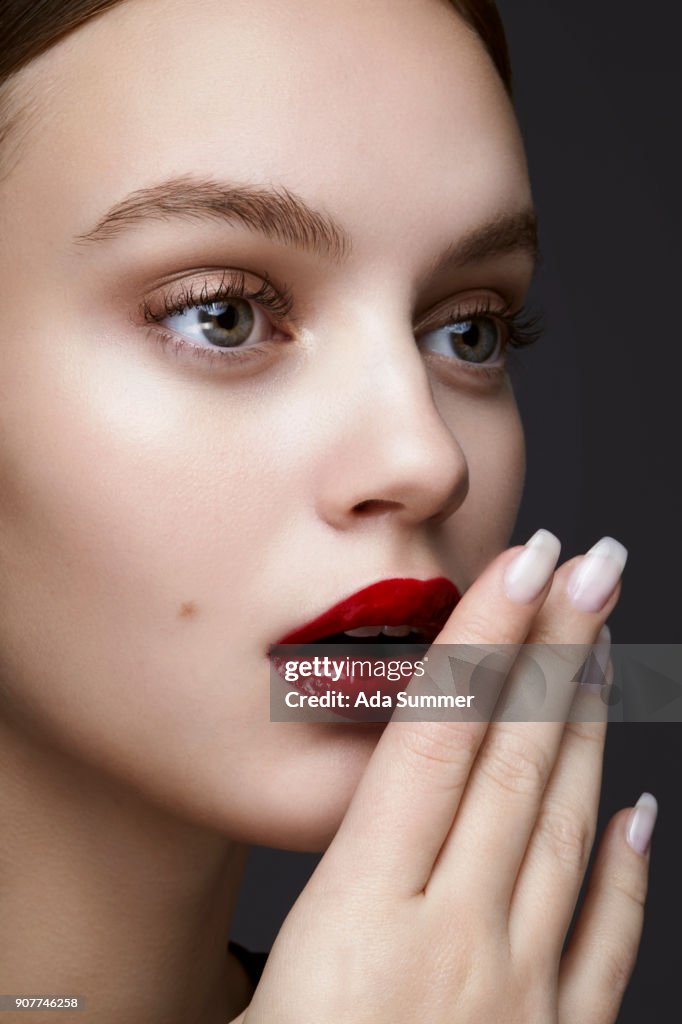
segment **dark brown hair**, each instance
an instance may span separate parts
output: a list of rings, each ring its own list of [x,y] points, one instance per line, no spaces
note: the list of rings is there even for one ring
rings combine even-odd
[[[0,87],[12,75],[64,36],[91,18],[122,2],[122,0],[0,0],[0,38],[2,42],[0,54]],[[508,49],[503,25],[494,0],[448,0],[460,15],[478,34],[492,59],[509,94],[511,95],[511,70]]]
[[[501,78],[510,97],[512,96],[512,70],[507,40],[503,23],[496,5],[495,0],[448,0],[465,21],[474,29],[485,46]]]

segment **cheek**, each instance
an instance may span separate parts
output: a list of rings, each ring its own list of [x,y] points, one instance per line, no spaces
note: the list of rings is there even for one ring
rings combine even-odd
[[[205,782],[229,779],[231,763],[239,754],[234,717],[268,719],[268,678],[252,679],[256,666],[245,643],[256,609],[253,556],[277,540],[277,509],[263,497],[263,481],[273,487],[279,466],[270,442],[258,449],[257,437],[272,438],[272,431],[249,435],[249,448],[225,399],[201,402],[192,388],[157,370],[152,380],[119,354],[90,356],[83,343],[75,370],[68,360],[68,345],[41,352],[41,360],[8,365],[0,417],[0,668],[3,684],[0,696],[5,716],[83,759],[151,789],[163,783],[179,798],[188,785],[186,765],[192,765]]]
[[[0,570],[0,722],[10,723],[17,736],[30,736],[32,757],[57,749],[67,753],[78,784],[82,774],[115,780],[176,814],[251,842],[318,850],[331,838],[377,738],[366,733],[316,726],[281,729],[269,722],[269,664],[254,638],[266,609],[279,608],[287,589],[281,566],[291,564],[291,516],[285,514],[296,457],[310,431],[308,416],[282,418],[282,410],[244,393],[240,404],[237,392],[180,382],[176,372],[92,339],[63,338],[51,345],[19,338],[5,366],[5,392],[0,408]]]
[[[525,443],[522,424],[510,387],[496,414],[490,416],[472,440],[472,461],[476,466],[476,489],[472,496],[481,511],[486,510],[481,522],[488,525],[490,533],[503,546],[507,544],[515,523],[522,495],[525,477]]]

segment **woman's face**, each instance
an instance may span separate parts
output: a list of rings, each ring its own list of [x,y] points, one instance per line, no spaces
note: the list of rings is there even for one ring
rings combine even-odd
[[[448,576],[462,592],[510,539],[525,475],[522,430],[492,319],[478,321],[478,335],[444,330],[476,312],[520,307],[533,270],[527,221],[530,192],[521,141],[504,89],[480,43],[444,0],[229,0],[129,0],[74,32],[26,68],[15,85],[21,118],[5,148],[5,176],[0,185],[2,337],[0,392],[0,707],[5,726],[43,752],[66,751],[79,772],[117,779],[177,814],[252,842],[311,849],[323,847],[337,826],[379,733],[364,726],[270,723],[268,646],[348,595],[382,578]],[[255,300],[226,301],[225,292],[239,283]]]

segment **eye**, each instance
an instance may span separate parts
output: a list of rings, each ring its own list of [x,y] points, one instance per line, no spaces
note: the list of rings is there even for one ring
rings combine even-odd
[[[478,315],[469,318],[451,322],[440,328],[426,332],[419,339],[419,346],[435,353],[455,358],[468,363],[479,363],[494,362],[501,353],[505,331],[504,327],[495,317]]]
[[[206,276],[181,281],[167,290],[161,290],[143,300],[140,309],[142,319],[154,329],[148,336],[165,351],[172,351],[176,358],[185,360],[200,359],[214,370],[220,364],[226,367],[249,361],[253,365],[271,355],[279,343],[291,340],[291,335],[281,327],[292,320],[293,295],[286,286],[277,289],[266,276],[260,279],[258,287],[252,288],[243,271],[223,269],[219,280]]]
[[[261,308],[247,299],[235,296],[194,306],[157,320],[161,326],[195,342],[205,343],[210,347],[229,349],[244,347],[248,344],[260,344],[271,339],[275,329]]]

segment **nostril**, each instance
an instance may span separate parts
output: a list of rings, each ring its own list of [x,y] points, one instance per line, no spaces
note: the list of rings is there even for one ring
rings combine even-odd
[[[364,515],[381,514],[391,510],[396,509],[401,507],[400,503],[392,501],[379,499],[368,499],[357,503],[354,507],[354,511]]]
[[[432,515],[426,521],[429,526],[439,526],[452,516],[454,510],[459,506],[459,502],[449,502],[448,505]]]

